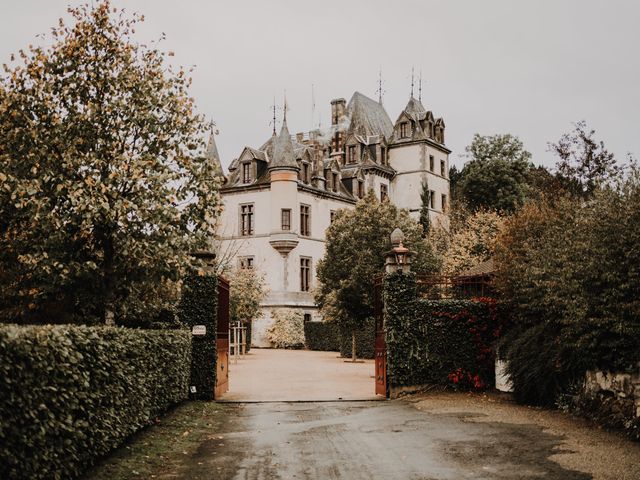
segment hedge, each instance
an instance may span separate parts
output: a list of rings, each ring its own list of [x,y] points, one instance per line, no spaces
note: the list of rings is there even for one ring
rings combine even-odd
[[[131,434],[154,421],[157,416],[187,397],[190,359],[190,340],[188,332],[177,330],[168,331],[62,325],[35,326],[0,325],[0,479],[76,478],[98,459],[119,445]]]
[[[340,337],[339,328],[336,322],[312,321],[304,323],[305,343],[306,347],[311,350],[324,351],[340,351]]]
[[[213,400],[216,381],[217,347],[216,343],[218,286],[216,275],[193,273],[185,278],[182,291],[182,295],[178,310],[180,321],[188,326],[190,330],[196,325],[205,325],[207,334],[192,337],[192,353],[190,383],[191,398],[203,400]]]
[[[357,357],[363,359],[374,359],[375,335],[375,323],[374,319],[369,319],[362,330],[356,331],[356,349]],[[342,357],[351,358],[352,354],[352,332],[347,329],[342,329],[340,333],[340,352]]]
[[[496,301],[489,298],[479,298],[468,300],[426,300],[418,298],[414,273],[404,274],[391,274],[386,276],[384,288],[385,312],[385,322],[387,339],[389,383],[391,387],[437,384],[463,388],[481,389],[494,384],[495,343],[501,333],[502,322]]]

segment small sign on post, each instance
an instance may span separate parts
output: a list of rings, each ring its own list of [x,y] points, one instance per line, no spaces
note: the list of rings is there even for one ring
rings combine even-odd
[[[202,336],[206,335],[206,326],[204,325],[194,325],[192,328],[192,335],[197,336]]]

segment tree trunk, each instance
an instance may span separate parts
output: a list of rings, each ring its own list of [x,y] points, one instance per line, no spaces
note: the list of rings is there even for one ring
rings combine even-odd
[[[111,326],[115,325],[114,312],[114,251],[112,239],[106,236],[103,241],[103,252],[104,256],[103,263],[103,304],[104,308],[103,315],[103,320],[105,324]]]
[[[356,362],[357,358],[356,351],[356,331],[354,330],[352,330],[352,362]]]

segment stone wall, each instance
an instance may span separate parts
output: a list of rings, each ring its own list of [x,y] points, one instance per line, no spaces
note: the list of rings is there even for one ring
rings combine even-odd
[[[579,410],[600,423],[611,427],[624,429],[633,438],[640,439],[640,365],[633,373],[621,373],[597,371],[590,371],[586,373],[583,392],[578,397],[576,401]]]

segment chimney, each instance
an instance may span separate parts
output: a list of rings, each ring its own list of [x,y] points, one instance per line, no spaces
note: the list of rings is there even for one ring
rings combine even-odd
[[[300,133],[296,133],[296,139],[297,143],[303,143],[304,137],[304,133],[302,132],[298,132]]]
[[[337,125],[342,117],[345,115],[346,105],[346,100],[343,98],[339,98],[331,101],[332,125]]]

